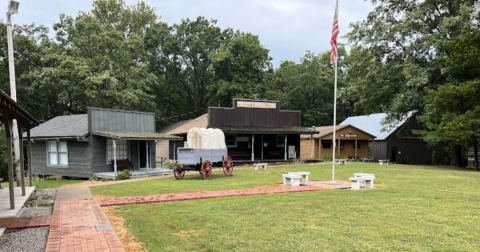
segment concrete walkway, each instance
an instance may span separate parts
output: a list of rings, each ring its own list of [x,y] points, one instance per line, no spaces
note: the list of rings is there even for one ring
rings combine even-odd
[[[45,252],[52,252],[67,251],[71,252],[80,251],[107,251],[120,252],[125,251],[115,232],[109,222],[98,203],[93,199],[76,199],[78,200],[56,201],[50,231]]]
[[[57,188],[56,201],[70,200],[81,199],[88,199],[93,198],[93,197],[88,186],[73,186],[69,187]]]
[[[10,203],[9,188],[7,187],[8,188],[0,189],[0,218],[11,218],[17,216],[18,212],[20,211],[22,207],[34,191],[35,187],[25,187],[26,196],[22,196],[22,192],[20,187],[14,187],[14,195],[15,209],[10,209]]]

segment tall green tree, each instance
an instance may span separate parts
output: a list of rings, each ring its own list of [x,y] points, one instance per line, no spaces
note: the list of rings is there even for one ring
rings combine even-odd
[[[462,30],[472,24],[471,15],[476,6],[477,0],[451,0],[431,1],[409,0],[402,1],[388,0],[371,0],[376,9],[370,13],[366,20],[352,24],[352,31],[347,36],[350,42],[357,47],[355,50],[356,58],[364,58],[364,60],[355,62],[349,70],[348,86],[355,98],[355,105],[366,112],[375,111],[385,112],[389,114],[388,123],[403,119],[413,112],[416,119],[420,119],[427,125],[432,126],[432,132],[436,132],[434,122],[439,122],[439,114],[427,112],[425,108],[434,106],[427,97],[427,90],[436,90],[440,87],[452,81],[453,76],[444,71],[446,67],[446,62],[452,53],[448,43],[460,35]],[[431,135],[424,140],[439,140]],[[453,145],[454,152],[458,152],[460,146]],[[452,164],[458,164],[454,157]]]
[[[306,55],[302,57],[300,63],[289,61],[282,62],[279,68],[269,74],[266,89],[264,96],[269,99],[280,100],[282,109],[301,110],[302,114],[302,126],[317,126],[332,125],[333,112],[335,71],[334,66],[330,65],[330,52],[326,52],[316,55],[313,52],[307,51]],[[339,92],[337,104],[337,124],[353,113],[352,106],[348,105],[349,100],[342,101],[341,96],[346,95]],[[344,76],[346,72],[346,52],[344,47],[339,47],[338,88],[344,87]]]

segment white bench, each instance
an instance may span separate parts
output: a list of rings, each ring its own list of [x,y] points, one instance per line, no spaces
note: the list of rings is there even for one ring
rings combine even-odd
[[[310,174],[310,172],[290,172],[287,174],[292,175],[297,175],[301,176],[302,180],[302,182],[308,182],[308,177]]]
[[[266,170],[267,166],[267,163],[256,163],[258,164],[253,164],[254,166],[254,170],[258,170],[258,166],[263,166],[263,170]]]
[[[383,164],[388,165],[390,162],[390,160],[379,160],[379,165],[385,165]]]
[[[284,174],[282,175],[284,180],[284,185],[299,186],[300,184],[300,180],[301,176],[300,175]]]
[[[342,165],[346,165],[347,160],[345,159],[336,159],[334,160],[338,163],[336,164]]]
[[[356,190],[360,189],[361,182],[364,181],[365,181],[365,188],[373,188],[375,176],[365,176],[366,175],[362,176],[350,177],[350,181],[352,182],[351,189]],[[374,174],[369,174],[372,175]]]

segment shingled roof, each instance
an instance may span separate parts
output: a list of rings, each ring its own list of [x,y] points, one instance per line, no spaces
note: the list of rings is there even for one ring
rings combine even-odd
[[[206,113],[194,119],[190,120],[173,123],[159,130],[158,133],[168,134],[172,135],[176,135],[187,134],[190,129],[194,127],[203,128],[207,128],[208,124],[208,113]]]
[[[318,139],[330,134],[332,134],[333,130],[333,126],[323,126],[319,127],[315,127],[315,131],[319,131],[321,133],[317,134],[314,134],[313,137],[314,139]],[[337,125],[336,127],[336,131],[340,130],[346,127],[351,126],[349,125]],[[310,139],[310,135],[301,135],[301,139]]]
[[[79,114],[81,115],[76,115],[58,116],[32,129],[31,130],[31,139],[60,138],[72,138],[83,137],[88,135],[88,119],[87,114]]]

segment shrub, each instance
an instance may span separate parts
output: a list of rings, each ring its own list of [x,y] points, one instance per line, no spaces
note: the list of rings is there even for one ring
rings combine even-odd
[[[323,155],[322,158],[323,161],[332,161],[332,155]],[[345,157],[338,154],[335,154],[335,159],[346,159]]]
[[[166,167],[167,169],[171,169],[172,171],[173,167],[173,163],[168,163]]]
[[[132,174],[131,173],[128,169],[123,170],[122,172],[118,172],[117,177],[118,181],[119,180],[129,179],[130,178]]]

